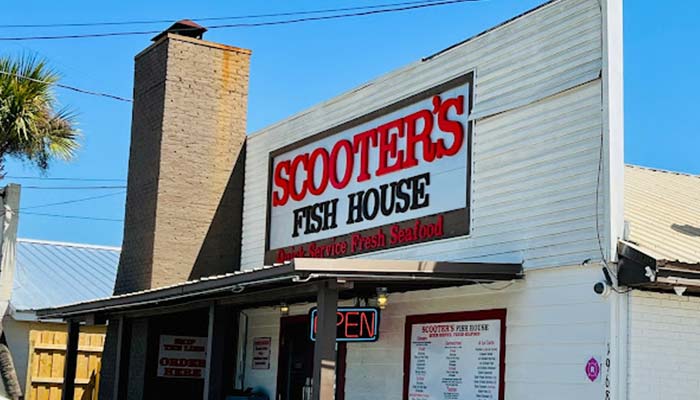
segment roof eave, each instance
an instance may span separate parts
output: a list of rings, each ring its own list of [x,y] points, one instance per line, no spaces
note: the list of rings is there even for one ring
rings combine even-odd
[[[258,301],[255,296],[250,296],[250,292],[258,292],[282,289],[277,300],[284,300],[289,290],[314,281],[331,279],[363,285],[393,286],[399,289],[412,290],[490,282],[520,279],[524,276],[522,264],[470,263],[394,260],[342,259],[317,259],[301,258],[285,264],[179,284],[175,286],[151,290],[59,307],[37,310],[38,318],[59,318],[68,319],[97,314],[105,314],[173,305],[187,301],[217,298],[243,297],[237,303],[255,306],[273,300],[270,296]],[[308,297],[312,292],[303,292]]]

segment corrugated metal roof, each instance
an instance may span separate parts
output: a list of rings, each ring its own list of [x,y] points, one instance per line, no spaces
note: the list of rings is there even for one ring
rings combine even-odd
[[[351,285],[344,286],[344,290],[355,290],[352,296],[357,296],[360,282],[370,286],[372,292],[377,285],[386,286],[393,292],[423,290],[428,288],[516,280],[524,277],[522,264],[478,263],[400,260],[347,259],[296,258],[288,262],[194,280],[168,286],[40,310],[37,312],[40,318],[61,318],[107,312],[133,310],[157,304],[161,306],[174,304],[225,295],[230,305],[237,296],[235,304],[252,306],[281,301],[301,301],[300,296],[306,301],[316,297],[317,287],[312,281],[327,279],[340,279]],[[304,292],[297,292],[291,288],[307,286]],[[273,288],[285,291],[273,293]]]
[[[16,254],[16,266],[11,303],[12,308],[17,311],[34,310],[112,296],[119,261],[120,249],[115,247],[96,246],[80,244],[18,239]]]
[[[660,260],[690,264],[700,263],[700,176],[679,173],[636,166],[627,166],[625,177],[625,218],[630,224],[629,240],[637,245],[650,256]]]

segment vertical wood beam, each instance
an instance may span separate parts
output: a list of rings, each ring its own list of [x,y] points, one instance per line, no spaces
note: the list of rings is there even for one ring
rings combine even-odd
[[[237,341],[237,330],[235,330],[235,310],[231,307],[212,304],[209,309],[208,337],[205,375],[204,380],[204,391],[203,396],[204,400],[218,400],[222,398],[226,390],[233,388],[234,368],[236,357],[236,350],[234,345]]]
[[[313,400],[333,400],[335,396],[336,350],[336,337],[337,305],[338,297],[337,282],[334,280],[327,280],[319,284],[319,288],[317,296],[317,330],[314,351],[313,380]]]
[[[62,394],[61,400],[74,400],[75,384],[77,362],[80,327],[80,322],[71,320],[68,323],[68,332],[66,352],[64,368],[64,374]]]
[[[207,340],[206,361],[205,374],[204,378],[203,399],[208,400],[212,391],[210,387],[212,379],[212,358],[214,350],[214,341],[216,317],[216,305],[212,303],[209,307],[208,328]]]
[[[115,321],[113,320],[109,322],[112,323],[117,322],[117,339],[115,355],[115,360],[113,384],[113,389],[112,400],[119,400],[120,390],[120,382],[123,378],[122,370],[122,366],[124,355],[124,330],[125,326],[124,317],[120,317]]]

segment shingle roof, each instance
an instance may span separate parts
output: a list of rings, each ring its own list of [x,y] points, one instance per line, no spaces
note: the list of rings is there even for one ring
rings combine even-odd
[[[628,165],[625,174],[625,218],[629,223],[629,240],[637,245],[648,255],[658,260],[691,264],[700,264],[700,176],[686,174]]]
[[[120,252],[120,248],[78,244],[18,239],[16,254],[16,267],[12,294],[10,303],[14,310],[21,311],[39,309],[111,296],[113,292]]]

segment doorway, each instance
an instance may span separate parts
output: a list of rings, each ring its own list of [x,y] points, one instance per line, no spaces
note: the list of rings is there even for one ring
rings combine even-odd
[[[314,343],[310,338],[310,320],[308,315],[281,317],[280,334],[280,348],[277,378],[277,400],[302,400],[302,392],[307,379],[313,376]],[[337,343],[336,368],[336,400],[344,400],[344,390],[346,355],[347,348],[346,343]]]

